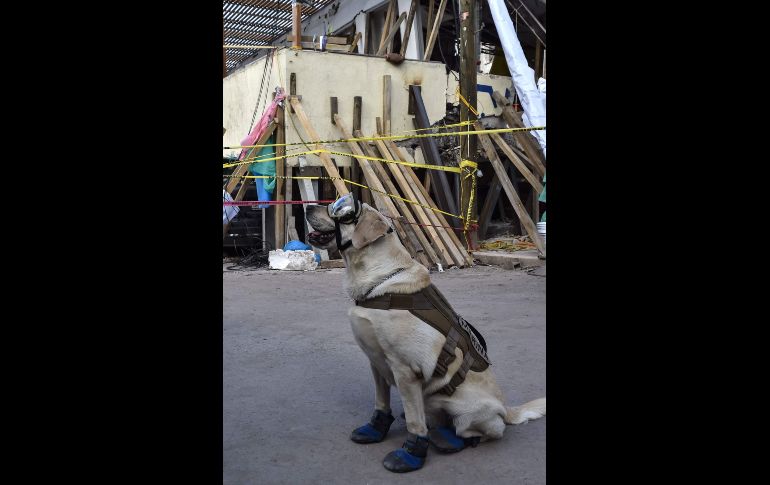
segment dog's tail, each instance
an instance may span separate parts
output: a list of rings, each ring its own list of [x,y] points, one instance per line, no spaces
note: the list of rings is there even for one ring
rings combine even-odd
[[[503,422],[510,425],[526,423],[528,420],[540,418],[546,415],[546,398],[539,398],[519,406],[511,407],[506,407],[507,412]]]

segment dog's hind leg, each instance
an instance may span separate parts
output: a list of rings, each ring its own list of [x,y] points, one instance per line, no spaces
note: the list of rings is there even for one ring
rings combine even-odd
[[[360,444],[376,443],[382,441],[388,433],[390,426],[395,419],[392,415],[390,405],[390,385],[373,364],[370,364],[375,384],[375,410],[370,420],[370,422],[354,430],[351,435],[351,440]]]

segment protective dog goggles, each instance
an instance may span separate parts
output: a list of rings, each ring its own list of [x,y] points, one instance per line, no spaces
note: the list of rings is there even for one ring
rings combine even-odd
[[[341,224],[349,224],[355,222],[358,218],[361,212],[361,203],[355,199],[352,192],[341,197],[327,207],[328,215],[337,222]]]

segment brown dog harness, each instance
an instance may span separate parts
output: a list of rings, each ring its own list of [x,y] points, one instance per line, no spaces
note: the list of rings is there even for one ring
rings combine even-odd
[[[386,310],[407,310],[411,313],[443,334],[446,340],[437,361],[433,377],[441,377],[445,375],[448,367],[456,357],[454,351],[458,345],[463,353],[463,362],[448,384],[439,391],[451,396],[456,389],[465,379],[468,370],[479,372],[483,371],[491,364],[486,353],[486,344],[480,333],[469,323],[456,313],[438,289],[432,284],[413,294],[400,294],[388,293],[371,299],[356,301],[356,305],[368,308]]]

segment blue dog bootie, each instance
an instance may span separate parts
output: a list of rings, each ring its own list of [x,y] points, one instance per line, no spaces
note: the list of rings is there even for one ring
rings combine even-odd
[[[410,433],[402,448],[392,451],[384,458],[383,463],[384,467],[392,472],[399,473],[411,472],[419,469],[423,467],[427,454],[429,440],[427,436],[423,437],[415,435]]]
[[[354,430],[351,435],[351,440],[357,443],[363,444],[376,443],[382,441],[387,434],[391,425],[395,419],[391,413],[386,413],[376,409],[370,421],[370,422]]]
[[[454,453],[462,450],[469,446],[476,447],[480,440],[478,437],[468,438],[464,438],[457,436],[454,428],[444,427],[440,427],[429,430],[429,437],[430,441],[437,450],[443,453]]]

